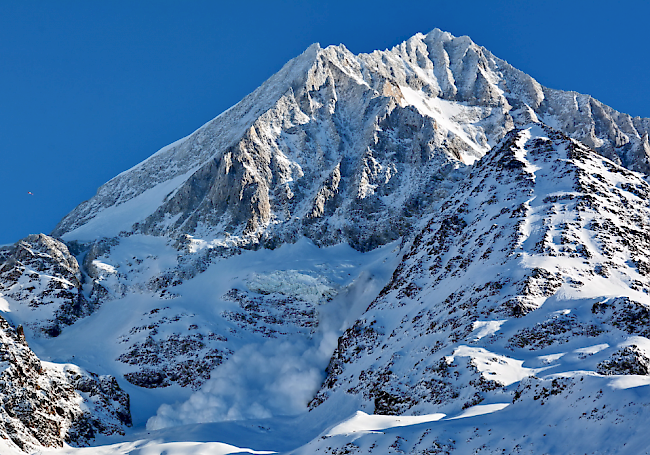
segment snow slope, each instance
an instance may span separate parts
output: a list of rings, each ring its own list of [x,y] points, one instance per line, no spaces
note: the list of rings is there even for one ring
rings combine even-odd
[[[140,426],[153,409],[144,402],[162,404],[147,424],[148,433],[131,433],[124,442],[108,442],[99,449],[107,453],[194,453],[231,449],[219,444],[285,453],[377,452],[450,453],[557,452],[559,439],[566,453],[640,453],[643,438],[635,422],[645,415],[650,370],[646,263],[650,246],[645,234],[650,214],[647,197],[650,187],[642,177],[615,164],[559,132],[537,123],[510,132],[495,149],[474,165],[454,194],[444,200],[401,256],[394,245],[364,254],[345,246],[318,248],[306,240],[274,250],[244,251],[228,258],[216,258],[206,270],[177,284],[169,302],[180,317],[176,324],[186,316],[197,322],[219,321],[207,311],[224,304],[207,296],[223,294],[235,282],[248,295],[235,295],[240,307],[258,313],[254,318],[223,319],[235,323],[225,343],[234,352],[195,393],[182,393],[176,385],[133,393],[134,415]],[[297,323],[294,329],[269,324],[261,310],[265,303],[251,299],[251,292],[265,297],[282,295],[317,305],[318,327]],[[72,343],[85,329],[97,334],[98,322],[92,324],[93,315],[87,318],[90,329],[78,322],[48,343],[48,352],[72,352]],[[120,245],[132,252],[146,237],[135,235],[126,238],[99,260],[120,271]],[[120,302],[147,311],[149,295],[124,297],[115,294],[96,313]],[[617,437],[592,437],[597,428],[615,429]],[[307,405],[320,383],[328,358],[327,375],[317,396]],[[95,346],[76,359],[89,362]],[[114,306],[112,312],[132,318],[132,313]],[[367,284],[368,274],[376,276],[374,287]],[[126,326],[116,319],[111,328]],[[94,361],[108,365],[110,357]]]

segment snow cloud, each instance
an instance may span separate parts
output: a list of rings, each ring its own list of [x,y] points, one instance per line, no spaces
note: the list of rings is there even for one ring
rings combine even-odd
[[[147,429],[153,430],[185,424],[247,419],[266,418],[276,415],[288,415],[303,412],[324,379],[324,370],[336,345],[336,335],[332,333],[321,337],[319,343],[273,340],[269,340],[262,344],[251,344],[244,346],[219,368],[214,371],[211,379],[185,402],[177,405],[162,405],[154,416],[147,421]]]
[[[211,379],[205,383],[199,391],[193,393],[187,401],[173,405],[165,404],[159,407],[156,415],[148,419],[147,428],[151,430],[187,424],[262,418],[280,415],[293,415],[306,411],[307,405],[317,392],[325,378],[325,370],[337,344],[339,335],[359,317],[389,280],[397,263],[398,250],[392,244],[362,255],[346,247],[319,250],[332,255],[330,263],[356,266],[329,270],[329,275],[323,275],[323,268],[301,266],[299,269],[266,271],[250,274],[247,284],[253,291],[277,292],[307,300],[315,296],[318,303],[318,328],[310,335],[294,335],[289,339],[270,339],[241,346],[230,358],[211,373]],[[274,252],[298,256],[295,250],[289,250],[284,246]],[[299,242],[294,248],[313,247]],[[283,256],[277,263],[284,264],[288,260]],[[268,259],[267,264],[274,264]]]

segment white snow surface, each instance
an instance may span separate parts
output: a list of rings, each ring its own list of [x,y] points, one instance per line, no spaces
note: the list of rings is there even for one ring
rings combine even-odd
[[[493,335],[498,332],[500,328],[507,320],[496,320],[494,321],[475,321],[473,324],[473,330],[476,332],[474,341],[478,341],[483,338],[489,336]]]
[[[451,417],[446,420],[453,420],[460,419],[494,413],[494,412],[501,411],[507,407],[512,403],[493,403],[495,404],[479,405],[473,406],[469,408],[462,411],[458,416]]]
[[[4,298],[3,299],[2,294],[0,294],[0,311],[5,312],[10,312],[9,302]]]
[[[113,237],[124,231],[130,231],[134,223],[153,213],[165,199],[169,197],[194,171],[194,169],[186,173],[159,184],[146,190],[139,195],[122,203],[111,206],[102,211],[85,224],[63,235],[64,240],[75,240],[86,241],[95,240],[105,237]]]
[[[217,455],[240,454],[247,453],[255,455],[269,455],[277,452],[271,451],[259,451],[218,442],[160,442],[148,440],[141,440],[139,441],[124,443],[117,443],[99,447],[79,448],[71,448],[45,452],[54,454],[67,455],[169,455]]]
[[[482,348],[477,348],[466,346],[459,346],[447,360],[448,363],[453,363],[456,357],[469,357],[472,363],[483,376],[486,379],[492,380],[505,386],[518,382],[527,377],[532,376],[548,367],[539,369],[535,369],[523,367],[524,361],[509,358],[501,355],[497,355]]]
[[[325,436],[348,435],[354,433],[362,433],[383,430],[389,428],[412,425],[427,422],[433,422],[441,419],[445,417],[443,413],[417,416],[397,416],[375,415],[369,415],[361,411],[357,411],[353,416],[329,430]]]

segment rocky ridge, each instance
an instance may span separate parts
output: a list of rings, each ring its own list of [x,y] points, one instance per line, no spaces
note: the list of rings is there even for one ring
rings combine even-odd
[[[129,396],[121,390],[114,377],[102,376],[87,372],[74,365],[58,365],[40,361],[27,345],[22,326],[15,329],[9,325],[5,319],[0,316],[0,350],[2,370],[0,374],[0,398],[2,402],[0,409],[0,436],[23,451],[29,451],[41,447],[60,447],[65,443],[82,446],[86,446],[98,435],[124,434],[124,428],[131,425],[131,416],[129,406]]]
[[[13,245],[5,248],[2,252],[4,259],[0,266],[0,294],[21,303],[16,309],[34,314],[26,320],[33,320],[29,324],[35,331],[50,336],[57,336],[64,326],[72,324],[79,318],[91,314],[94,308],[94,303],[86,299],[82,291],[83,276],[77,260],[70,252],[67,246],[60,241],[43,234],[29,236]]]

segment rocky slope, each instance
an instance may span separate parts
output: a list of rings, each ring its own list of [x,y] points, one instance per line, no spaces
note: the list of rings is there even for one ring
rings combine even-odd
[[[628,403],[629,410],[623,412],[613,389],[626,389],[611,378],[633,377],[637,384],[647,384],[650,342],[647,323],[650,304],[648,273],[650,206],[650,187],[641,176],[619,166],[559,132],[538,124],[510,132],[498,147],[474,166],[469,177],[416,237],[390,281],[358,321],[341,337],[328,369],[328,376],[310,408],[340,406],[341,401],[354,400],[365,412],[388,415],[443,413],[461,415],[464,410],[499,404],[505,409],[503,419],[520,419],[523,430],[538,437],[535,420],[546,414],[549,436],[562,433],[565,420],[553,421],[552,414],[561,409],[590,407],[585,414],[574,412],[573,426],[586,415],[584,439],[602,425],[633,424],[633,415],[642,414],[646,399]],[[493,446],[486,453],[515,450],[523,435],[517,433]],[[425,445],[409,444],[415,454],[427,447],[443,447],[424,430],[414,436],[427,440]],[[331,443],[311,444],[312,453],[331,447]],[[454,443],[435,453],[448,453],[460,448]],[[380,454],[393,441],[384,439],[377,448]],[[533,417],[521,415],[520,399]],[[549,447],[538,441],[535,454]],[[373,452],[356,444],[359,453]],[[550,404],[550,412],[535,408]],[[610,413],[623,413],[618,420]]]
[[[10,247],[5,247],[1,252],[5,259],[0,265],[0,294],[21,304],[13,310],[22,313],[32,313],[26,319],[33,330],[52,336],[58,336],[63,326],[70,325],[79,318],[89,315],[93,311],[94,305],[88,301],[82,292],[82,273],[76,259],[70,252],[64,243],[43,234],[29,236]]]
[[[87,445],[98,435],[124,434],[125,427],[131,425],[129,397],[119,386],[114,377],[92,373],[72,364],[58,364],[41,361],[28,346],[25,337],[25,330],[22,325],[13,326],[0,315],[0,352],[3,366],[0,375],[0,395],[2,400],[0,432],[3,439],[11,441],[9,445],[27,451],[42,447],[60,447],[65,443],[75,445]],[[6,317],[19,322],[25,321],[27,330],[32,335],[50,337],[59,335],[62,327],[72,324],[78,319],[92,313],[94,306],[84,296],[82,289],[82,275],[77,261],[64,244],[50,237],[41,234],[30,236],[1,251],[0,274],[0,304]]]
[[[26,343],[22,326],[15,329],[9,325],[5,319],[0,316],[0,352],[1,358],[0,387],[0,437],[10,442],[10,447],[16,447],[24,451],[30,451],[42,447],[61,447],[65,443],[86,446],[98,435],[124,434],[125,427],[131,425],[131,419],[128,395],[121,390],[114,377],[102,376],[87,372],[74,365],[54,364],[40,361]]]

